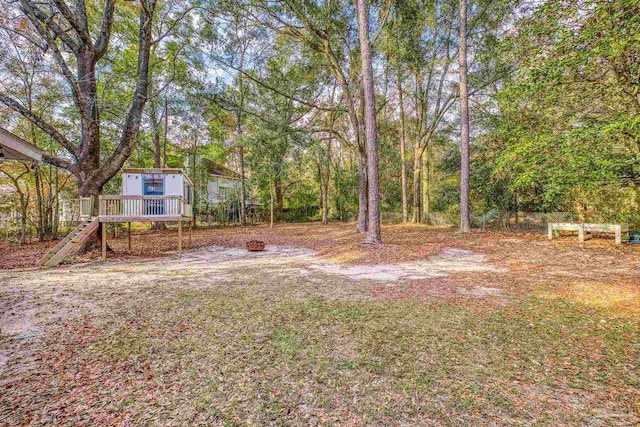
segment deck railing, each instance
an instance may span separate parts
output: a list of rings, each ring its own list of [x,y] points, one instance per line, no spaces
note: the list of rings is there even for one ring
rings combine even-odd
[[[168,216],[192,216],[192,206],[181,196],[140,196],[107,195],[99,197],[99,216],[145,217]]]
[[[80,220],[84,220],[91,217],[92,203],[91,198],[89,197],[82,197],[81,196],[79,205],[80,207]]]
[[[182,206],[184,207],[183,216],[192,217],[193,217],[193,208],[191,204],[186,203]]]

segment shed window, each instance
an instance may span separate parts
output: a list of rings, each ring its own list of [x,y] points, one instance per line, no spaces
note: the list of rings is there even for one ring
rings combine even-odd
[[[143,195],[164,195],[164,175],[143,175]]]

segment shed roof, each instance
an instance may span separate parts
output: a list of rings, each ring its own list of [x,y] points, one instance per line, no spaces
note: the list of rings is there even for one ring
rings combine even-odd
[[[33,161],[33,160],[42,161],[42,157],[43,151],[39,148],[5,129],[0,127],[0,148],[7,160]]]
[[[209,174],[228,178],[237,179],[241,179],[241,175],[234,171],[224,166],[203,157],[201,160],[204,167],[205,167]]]
[[[176,168],[124,168],[120,171],[123,173],[144,174],[179,174],[183,175],[185,180],[191,185],[193,186],[193,184],[189,177],[182,169]]]

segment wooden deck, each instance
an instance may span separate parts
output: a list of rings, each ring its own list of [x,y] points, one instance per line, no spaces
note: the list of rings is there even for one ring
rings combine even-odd
[[[180,196],[140,196],[104,195],[99,197],[98,217],[101,223],[146,222],[170,222],[191,221],[193,217],[192,205],[188,203],[184,197]],[[90,218],[92,209],[90,198],[80,198],[80,218],[85,219]]]
[[[188,222],[188,242],[191,247],[193,211],[192,205],[182,196],[134,196],[112,195],[99,196],[98,205],[98,216],[92,215],[92,198],[81,198],[79,203],[80,209],[80,217],[83,221],[96,220],[100,223],[128,223],[128,249],[131,250],[131,222],[177,222],[177,228],[178,254],[182,251],[183,222]],[[107,227],[101,227],[102,259],[106,261],[107,253]]]
[[[190,221],[194,218],[191,216],[186,216],[158,215],[144,215],[140,216],[130,215],[99,215],[99,222],[104,223],[113,223],[136,222],[169,222],[186,221]]]

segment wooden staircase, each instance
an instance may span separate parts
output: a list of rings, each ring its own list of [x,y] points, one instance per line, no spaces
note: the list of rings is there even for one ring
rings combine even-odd
[[[53,248],[46,253],[38,262],[39,265],[49,267],[57,266],[77,245],[85,240],[98,229],[100,222],[98,216],[90,219],[83,221]]]

